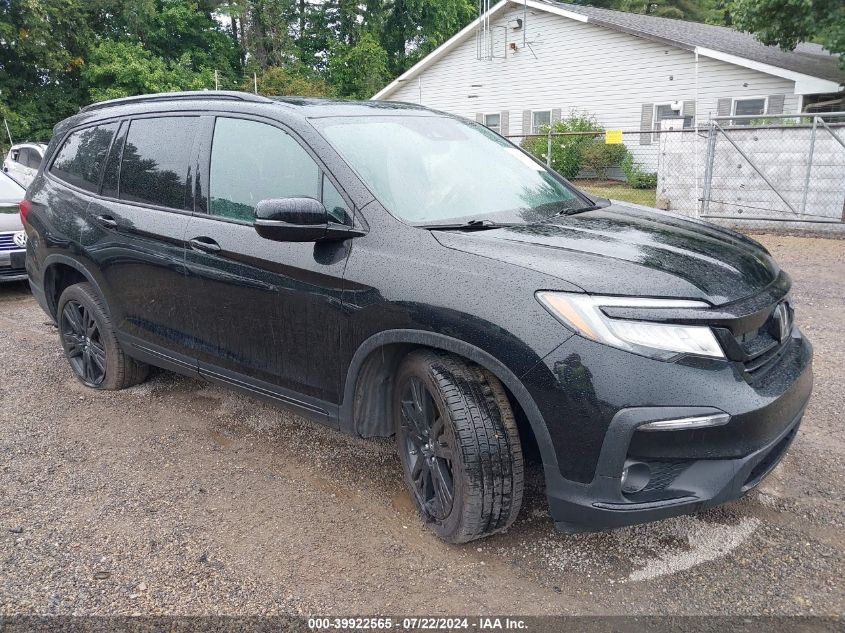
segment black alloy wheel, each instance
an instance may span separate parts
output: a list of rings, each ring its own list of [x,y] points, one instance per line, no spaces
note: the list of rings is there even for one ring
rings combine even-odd
[[[406,384],[401,397],[401,442],[410,471],[410,476],[418,503],[426,514],[437,521],[442,521],[451,513],[454,500],[454,480],[453,471],[454,439],[445,418],[425,384],[418,377],[411,377]]]
[[[73,369],[82,382],[89,386],[98,386],[104,381],[107,369],[107,355],[99,327],[94,317],[88,309],[76,300],[70,300],[63,307],[60,323],[60,332],[67,357]]]
[[[465,359],[441,351],[422,348],[411,352],[401,361],[394,378],[393,408],[397,447],[405,480],[423,520],[445,542],[462,543],[506,529],[516,519],[521,505],[524,480],[522,451],[516,421],[505,390],[494,375]]]

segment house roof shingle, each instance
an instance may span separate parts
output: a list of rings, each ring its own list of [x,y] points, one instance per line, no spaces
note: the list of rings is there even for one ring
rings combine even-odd
[[[845,84],[845,73],[839,65],[839,58],[817,45],[801,45],[791,52],[772,46],[767,46],[755,39],[753,35],[737,31],[731,28],[673,19],[617,11],[588,6],[568,4],[551,0],[537,0],[538,2],[587,17],[589,23],[689,49],[706,48],[807,75]]]

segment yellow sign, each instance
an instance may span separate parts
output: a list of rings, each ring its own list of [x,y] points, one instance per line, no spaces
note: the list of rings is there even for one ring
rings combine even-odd
[[[605,144],[623,144],[622,134],[622,130],[606,130],[605,135]]]

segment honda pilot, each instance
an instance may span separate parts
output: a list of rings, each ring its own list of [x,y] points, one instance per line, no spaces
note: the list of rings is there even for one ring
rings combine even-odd
[[[394,436],[405,479],[423,519],[447,542],[464,542],[507,529],[518,516],[523,496],[525,459],[533,455],[542,466],[550,512],[559,531],[600,530],[692,512],[744,495],[777,465],[796,434],[812,388],[811,345],[794,323],[789,278],[760,243],[729,230],[677,215],[625,206],[588,195],[500,136],[471,121],[411,104],[265,97],[235,92],[153,94],[95,104],[57,125],[43,162],[19,209],[28,236],[26,262],[31,287],[42,308],[55,320],[64,354],[77,378],[90,389],[117,390],[143,382],[151,365],[201,378],[270,399],[336,429],[362,437]]]

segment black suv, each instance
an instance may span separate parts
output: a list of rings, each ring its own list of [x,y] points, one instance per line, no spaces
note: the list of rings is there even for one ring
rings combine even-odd
[[[65,354],[80,381],[95,389],[121,389],[144,380],[149,364],[197,376],[278,401],[333,427],[365,437],[395,435],[405,477],[424,518],[443,539],[460,543],[507,528],[519,513],[523,491],[523,456],[533,452],[542,461],[551,513],[559,530],[570,532],[613,527],[686,513],[740,496],[758,483],[780,461],[796,432],[812,389],[811,346],[793,324],[789,279],[758,242],[717,226],[589,197],[498,135],[470,121],[410,104],[266,98],[239,92],[157,94],[96,104],[58,125],[41,168],[20,208],[28,236],[27,267],[33,291],[45,311],[56,320]]]

